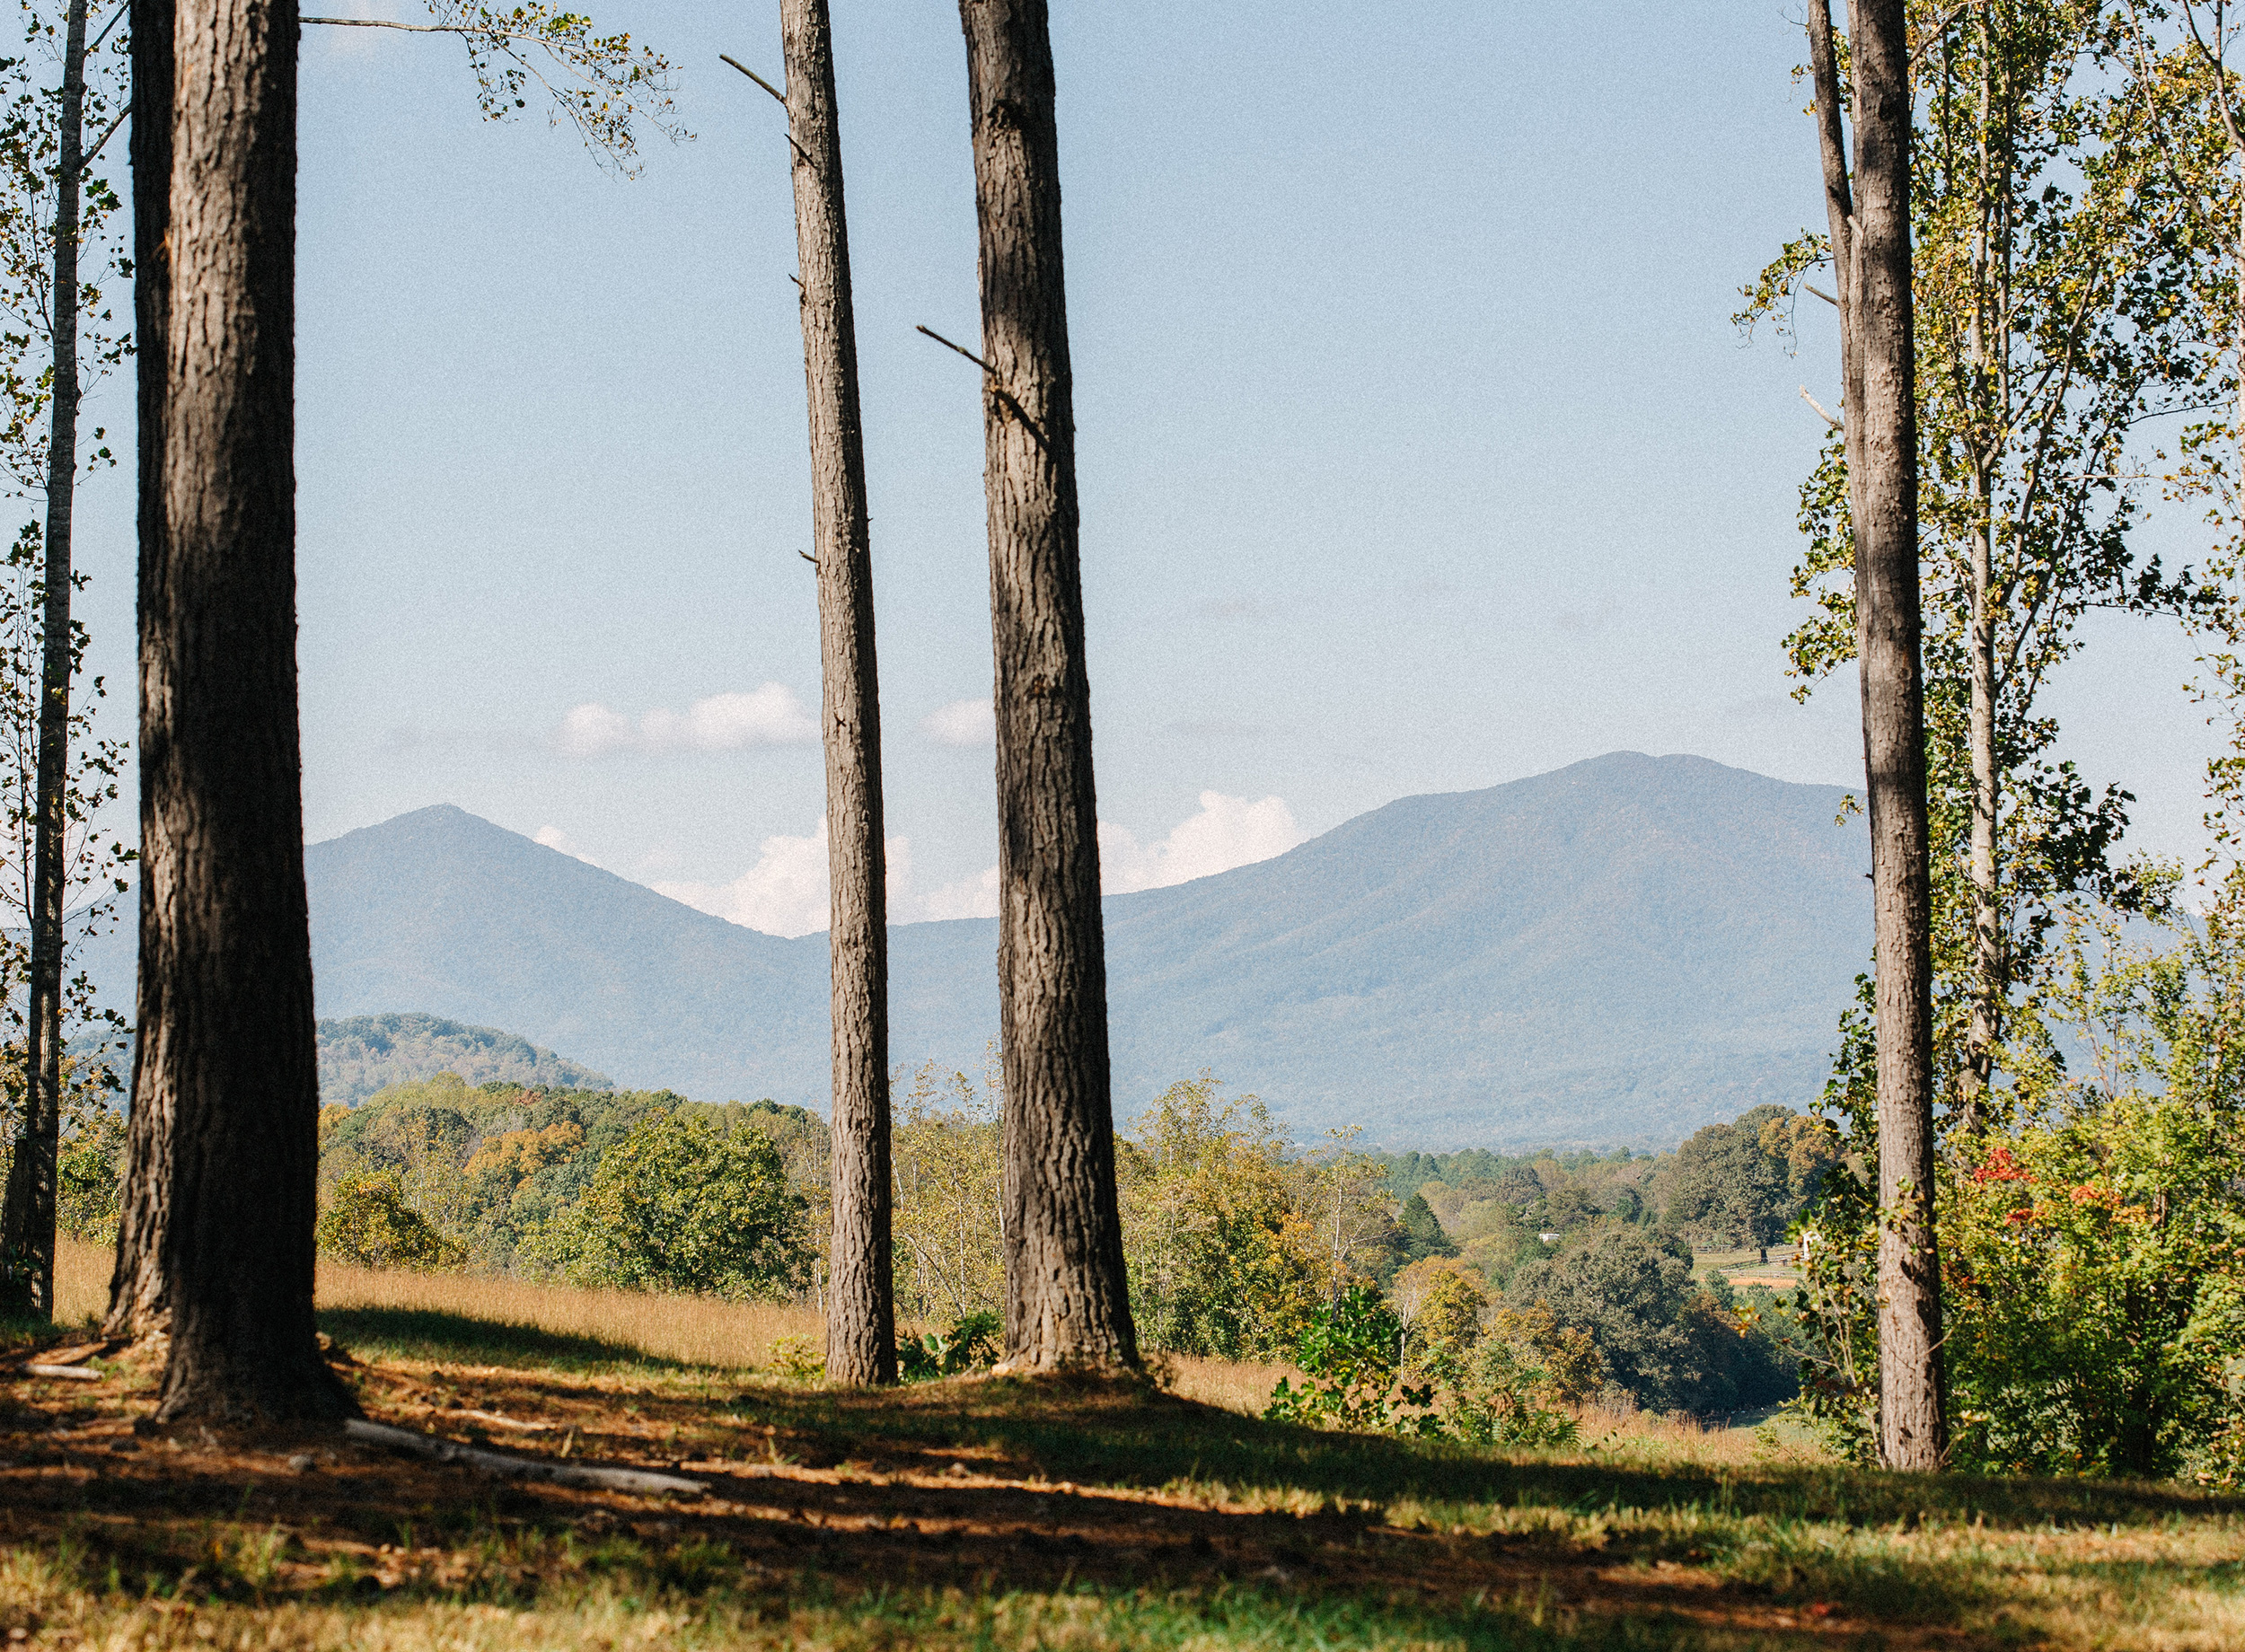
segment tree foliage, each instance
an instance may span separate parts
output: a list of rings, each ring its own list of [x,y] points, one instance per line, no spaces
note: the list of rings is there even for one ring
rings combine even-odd
[[[1260,1100],[1251,1095],[1226,1100],[1218,1081],[1206,1073],[1168,1089],[1139,1120],[1118,1161],[1135,1322],[1148,1348],[1237,1358],[1283,1358],[1298,1340],[1325,1287],[1318,1235],[1303,1209],[1301,1179],[1289,1166],[1285,1142]]]
[[[360,1172],[339,1179],[319,1218],[315,1236],[320,1251],[342,1261],[364,1267],[433,1270],[456,1267],[464,1258],[464,1248],[443,1233],[409,1202],[400,1177],[394,1171]]]
[[[779,1150],[769,1137],[754,1129],[729,1131],[700,1110],[682,1110],[647,1120],[602,1157],[585,1195],[554,1235],[563,1269],[573,1280],[588,1285],[739,1298],[790,1295],[806,1281],[811,1259],[803,1198],[790,1189]]]

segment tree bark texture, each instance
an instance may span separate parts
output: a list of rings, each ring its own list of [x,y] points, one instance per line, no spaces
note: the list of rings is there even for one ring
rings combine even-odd
[[[1003,1204],[1007,1270],[1006,1368],[1023,1371],[1137,1365],[1116,1194],[1096,809],[1081,588],[1052,63],[1044,0],[963,0],[979,234],[988,520],[990,557],[1000,848],[999,979],[1004,1079]]]
[[[170,232],[176,0],[130,0],[131,118],[129,136],[134,236],[138,557],[145,684],[150,576],[162,567],[168,547],[163,505],[163,464],[172,277]],[[164,1087],[141,1082],[143,1039],[136,1043],[119,1235],[104,1334],[137,1339],[168,1331],[169,1297],[163,1270],[167,1174],[172,1155],[173,1093]],[[154,886],[144,867],[139,891],[139,1024],[148,1025],[149,942],[154,931]],[[142,839],[148,843],[150,795],[143,772]]]
[[[178,9],[170,227],[172,281],[163,461],[163,540],[140,571],[144,907],[134,1097],[169,1120],[168,1153],[142,1169],[163,1207],[160,1264],[170,1309],[170,1351],[158,1415],[248,1419],[342,1417],[356,1409],[319,1356],[313,1317],[317,1087],[303,839],[294,613],[293,337],[296,21],[295,0],[222,0]]]
[[[826,1365],[829,1379],[858,1384],[892,1383],[897,1376],[893,1302],[885,843],[877,680],[868,512],[832,39],[826,0],[780,0],[797,236],[813,482],[814,537],[820,622],[831,916],[832,1068],[832,1212]]]
[[[24,1113],[0,1212],[0,1311],[47,1319],[52,1314],[62,1066],[62,988],[66,882],[66,811],[72,667],[73,509],[80,384],[77,356],[80,224],[86,0],[71,0],[66,13],[64,61],[58,114],[54,263],[51,293],[52,377],[43,570],[42,670],[38,735]]]
[[[1850,44],[1854,74],[1855,195],[1849,329],[1859,365],[1849,379],[1856,398],[1845,416],[1855,511],[1856,615],[1874,890],[1880,1230],[1879,1257],[1881,1459],[1891,1468],[1937,1469],[1946,1454],[1940,1286],[1933,1217],[1933,1138],[1930,934],[1931,905],[1918,567],[1910,188],[1913,113],[1904,0],[1850,0]]]

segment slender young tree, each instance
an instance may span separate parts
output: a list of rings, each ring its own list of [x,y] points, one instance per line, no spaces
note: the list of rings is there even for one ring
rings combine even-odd
[[[64,965],[70,793],[71,689],[78,657],[70,605],[75,586],[72,533],[78,457],[80,255],[87,18],[87,0],[69,0],[63,22],[62,68],[55,134],[53,250],[46,315],[51,347],[45,484],[42,646],[34,804],[23,1111],[0,1212],[0,1311],[45,1317],[52,1313],[57,1157],[63,1093]]]
[[[1809,0],[1808,24],[1818,136],[1841,313],[1845,440],[1854,549],[1856,646],[1861,684],[1874,899],[1877,1100],[1880,1225],[1878,1261],[1881,1459],[1894,1468],[1936,1469],[1946,1454],[1940,1283],[1932,1214],[1934,1161],[1930,872],[1918,558],[1915,361],[1910,232],[1912,106],[1905,0],[1850,0],[1854,160],[1852,177],[1844,145],[1840,75],[1827,0]]]
[[[792,157],[813,483],[814,540],[820,623],[831,918],[832,1063],[832,1211],[826,1367],[830,1379],[856,1384],[889,1384],[897,1378],[892,1274],[892,1196],[884,813],[869,523],[832,37],[826,0],[780,0],[786,94]]]
[[[1005,1087],[1003,1134],[1007,1369],[1137,1365],[1116,1191],[1091,731],[1079,565],[1071,381],[1066,323],[1053,70],[1044,0],[963,0],[978,220],[1000,842],[999,965]]]
[[[172,280],[162,447],[163,533],[141,564],[140,626],[143,902],[134,1098],[170,1126],[171,1147],[143,1194],[160,1201],[171,1336],[160,1417],[333,1419],[356,1408],[319,1355],[313,1321],[317,1085],[311,958],[304,868],[295,613],[294,314],[297,13],[294,0],[220,0],[177,9],[168,249]]]

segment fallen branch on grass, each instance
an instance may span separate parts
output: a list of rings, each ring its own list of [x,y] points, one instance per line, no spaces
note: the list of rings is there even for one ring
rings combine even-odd
[[[103,1376],[102,1373],[83,1366],[70,1366],[46,1364],[28,1364],[22,1367],[23,1373],[33,1376],[83,1381],[101,1381]]]
[[[520,1420],[484,1410],[462,1408],[454,1414],[497,1427],[524,1432],[548,1432],[554,1425],[547,1422]]]
[[[350,1438],[405,1452],[436,1462],[459,1463],[489,1473],[599,1489],[652,1494],[667,1492],[701,1494],[709,1489],[705,1482],[656,1472],[603,1467],[521,1456],[468,1446],[399,1428],[355,1419],[345,1421],[345,1430]]]

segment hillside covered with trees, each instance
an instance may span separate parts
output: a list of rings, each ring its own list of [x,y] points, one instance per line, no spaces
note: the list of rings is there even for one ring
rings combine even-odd
[[[321,1021],[317,1027],[321,1103],[355,1105],[392,1085],[418,1081],[448,1071],[473,1085],[508,1081],[529,1088],[612,1089],[613,1081],[586,1067],[496,1028],[468,1026],[427,1015],[395,1013]]]

